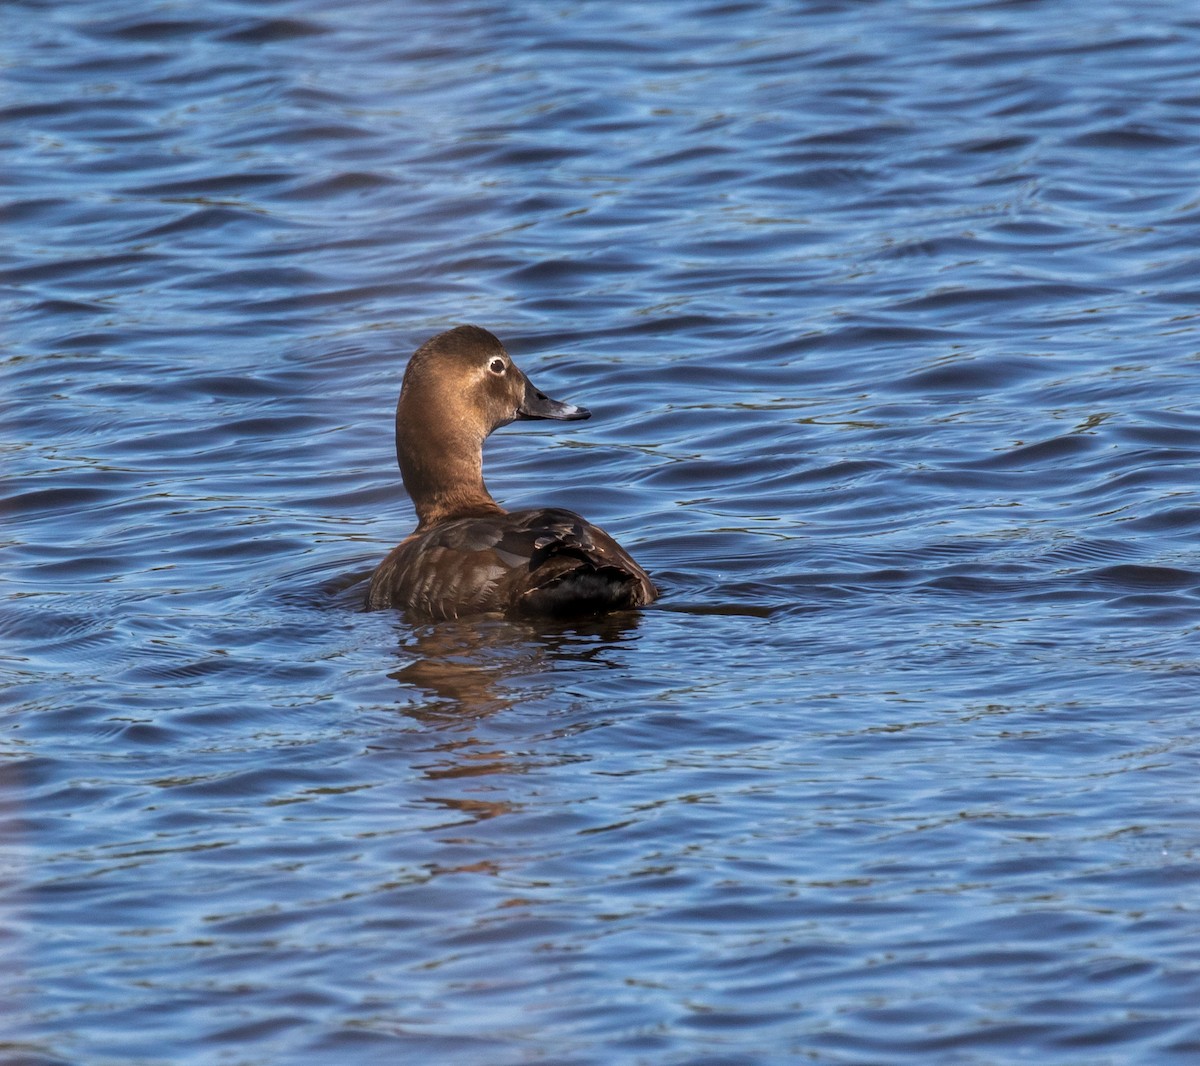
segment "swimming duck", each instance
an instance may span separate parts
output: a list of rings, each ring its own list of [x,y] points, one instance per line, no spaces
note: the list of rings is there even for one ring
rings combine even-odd
[[[417,349],[406,368],[396,412],[396,451],[403,482],[415,506],[419,525],[377,566],[366,594],[368,608],[401,608],[418,617],[440,620],[478,614],[577,616],[645,606],[659,595],[649,577],[612,537],[573,512],[557,508],[536,508],[507,512],[490,496],[482,478],[482,444],[495,429],[519,419],[581,420],[591,417],[588,409],[551,399],[533,386],[492,332],[465,324],[437,335]]]

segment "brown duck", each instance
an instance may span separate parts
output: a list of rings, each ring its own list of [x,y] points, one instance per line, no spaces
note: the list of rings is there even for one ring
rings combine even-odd
[[[482,477],[482,444],[490,432],[517,419],[579,420],[591,417],[587,409],[551,399],[534,387],[491,332],[466,324],[434,336],[414,353],[405,372],[396,413],[396,450],[403,481],[417,511],[418,527],[385,558],[372,575],[367,596],[368,608],[401,608],[418,617],[439,620],[489,612],[513,616],[578,616],[642,607],[659,594],[648,576],[613,538],[575,513],[554,507],[506,511],[488,493]]]

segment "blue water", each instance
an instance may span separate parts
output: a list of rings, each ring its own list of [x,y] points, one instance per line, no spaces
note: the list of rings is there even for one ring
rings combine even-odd
[[[1200,548],[1200,137],[1200,18],[1187,0],[416,2],[12,0],[0,13],[2,152],[3,707],[0,737],[0,1063],[16,1064],[556,1063],[1195,1063],[1200,1055]],[[485,453],[489,488],[503,504],[573,507],[620,538],[664,589],[662,602],[639,616],[570,627],[485,621],[418,626],[360,608],[370,569],[414,524],[392,457],[392,411],[406,357],[428,335],[465,320],[493,330],[542,389],[593,409],[592,421],[502,429]]]

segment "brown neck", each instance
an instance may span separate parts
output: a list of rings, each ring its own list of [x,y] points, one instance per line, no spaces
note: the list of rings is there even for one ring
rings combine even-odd
[[[443,426],[431,431],[428,425],[415,427],[422,431],[421,440],[409,440],[404,420],[397,418],[397,456],[404,484],[417,512],[419,531],[447,519],[505,513],[488,492],[482,477],[482,440],[464,433],[459,427]]]

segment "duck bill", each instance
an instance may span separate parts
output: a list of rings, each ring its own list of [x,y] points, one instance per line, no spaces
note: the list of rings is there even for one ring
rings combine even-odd
[[[583,407],[552,399],[539,390],[526,378],[524,398],[517,408],[517,419],[522,420],[543,419],[566,420],[581,420],[590,418],[591,412]]]

